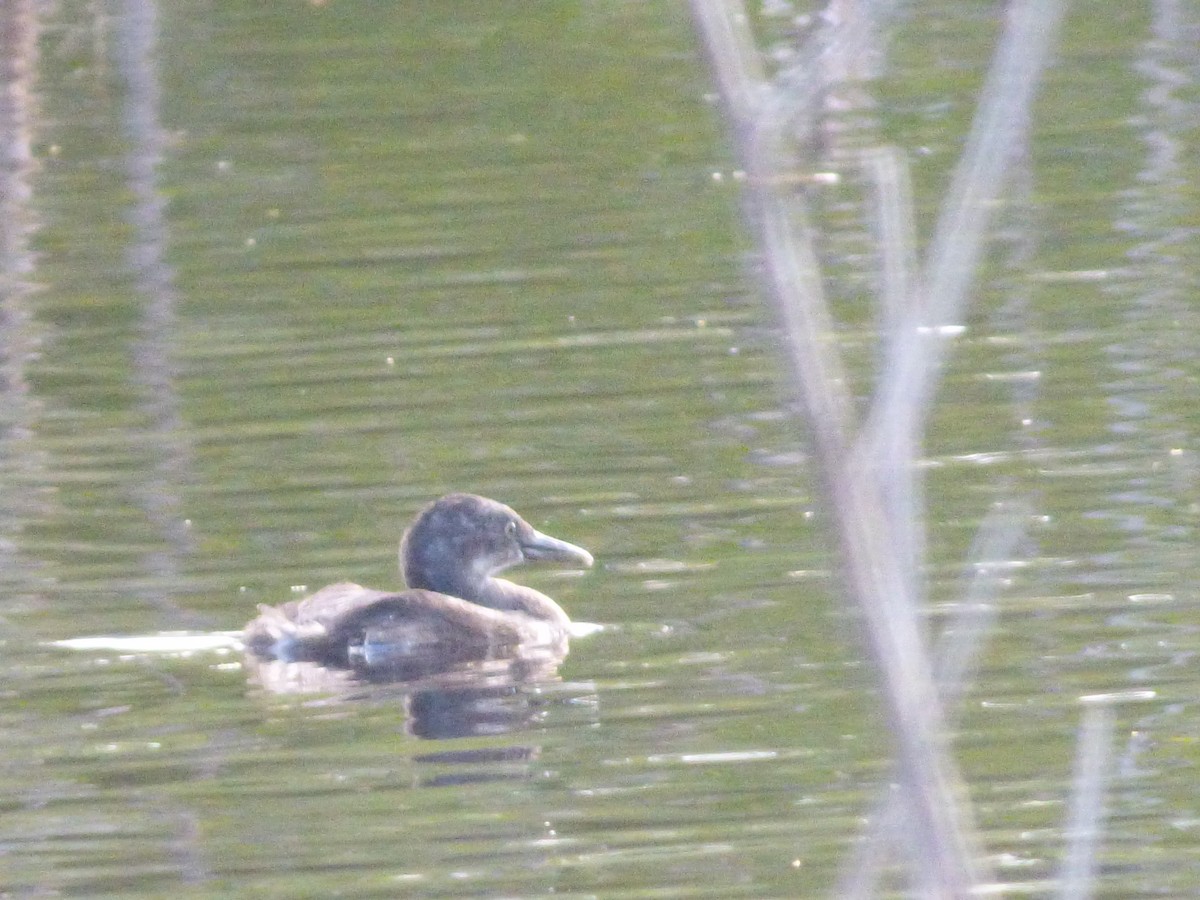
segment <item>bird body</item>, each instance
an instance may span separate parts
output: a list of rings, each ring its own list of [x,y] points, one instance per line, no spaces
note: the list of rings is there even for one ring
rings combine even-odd
[[[348,664],[371,655],[385,654],[389,659],[422,658],[444,664],[497,657],[531,647],[565,650],[570,618],[548,595],[494,576],[499,572],[527,560],[554,560],[592,566],[593,558],[585,549],[537,532],[509,507],[475,494],[450,494],[425,507],[402,536],[399,559],[409,589],[391,592],[372,589],[348,582],[333,584],[304,598],[276,606],[260,605],[259,614],[243,631],[244,644],[258,657]]]

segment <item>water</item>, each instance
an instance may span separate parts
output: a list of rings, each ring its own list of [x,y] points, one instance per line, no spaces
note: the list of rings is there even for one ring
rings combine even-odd
[[[741,266],[736,186],[686,14],[668,5],[179,4],[158,11],[156,53],[139,54],[138,8],[66,4],[38,11],[36,72],[25,111],[33,167],[5,192],[4,432],[0,435],[0,734],[0,885],[12,896],[480,896],[815,896],[829,891],[891,766],[888,738],[852,610],[839,593],[827,524],[804,436],[786,412],[788,391],[771,321]],[[1043,895],[1060,862],[1081,694],[1137,688],[1154,694],[1120,707],[1100,887],[1109,896],[1194,893],[1194,602],[1197,489],[1194,430],[1194,161],[1187,155],[1197,63],[1191,11],[1164,3],[1150,11],[1075,12],[1035,114],[1034,136],[939,395],[926,450],[933,626],[942,625],[961,596],[966,549],[993,501],[1025,498],[1033,511],[954,742],[999,877]],[[280,693],[230,649],[178,653],[63,649],[48,642],[81,636],[230,631],[297,588],[344,580],[395,586],[395,540],[417,507],[452,488],[492,495],[598,558],[586,575],[528,566],[515,577],[553,595],[577,619],[602,624],[551,671],[495,679],[451,699],[387,684]],[[995,10],[916,5],[894,24],[886,79],[873,86],[879,133],[911,154],[923,235],[957,153],[995,30]],[[866,228],[851,183],[819,190],[823,247],[856,389],[864,396],[878,352],[867,299]]]

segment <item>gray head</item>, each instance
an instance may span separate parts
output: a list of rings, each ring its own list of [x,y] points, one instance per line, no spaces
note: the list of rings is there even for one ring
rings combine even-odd
[[[479,602],[485,598],[488,578],[527,560],[547,560],[567,562],[590,567],[594,559],[585,549],[538,532],[508,506],[477,495],[456,493],[447,495],[425,507],[404,534],[400,547],[400,565],[408,587],[436,591]]]

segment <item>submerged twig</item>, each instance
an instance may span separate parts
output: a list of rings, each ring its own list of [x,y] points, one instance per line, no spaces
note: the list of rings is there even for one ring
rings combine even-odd
[[[850,458],[851,407],[847,385],[833,341],[834,331],[824,297],[810,226],[798,199],[784,190],[785,175],[796,167],[781,118],[760,114],[772,106],[761,99],[768,90],[756,62],[744,58],[753,51],[744,11],[738,3],[693,0],[692,6],[732,125],[736,150],[748,177],[743,197],[747,219],[760,250],[763,281],[781,320],[789,359],[806,413],[820,466],[829,493],[850,592],[861,603],[871,649],[885,675],[883,687],[910,814],[913,849],[927,896],[965,896],[980,880],[980,856],[964,792],[945,744],[946,737],[924,637],[915,613],[911,560],[897,558],[872,458]]]
[[[780,320],[787,356],[810,428],[819,470],[827,488],[849,591],[862,608],[870,650],[883,674],[884,700],[897,747],[899,777],[908,813],[906,832],[925,896],[959,897],[980,886],[983,874],[970,808],[946,746],[947,733],[917,606],[923,590],[918,574],[924,539],[912,521],[920,500],[913,473],[944,350],[933,327],[957,319],[964,307],[990,213],[1018,137],[1023,134],[1032,97],[1066,3],[1018,1],[1007,21],[967,148],[955,174],[919,283],[904,268],[915,244],[896,210],[880,219],[903,248],[883,258],[894,321],[868,423],[853,444],[852,404],[824,294],[812,233],[802,201],[785,188],[797,167],[792,133],[804,102],[786,93],[800,83],[806,93],[820,89],[821,78],[814,65],[808,82],[790,68],[779,84],[766,81],[742,5],[738,0],[692,0],[691,6],[731,125],[736,153],[745,171],[744,212],[758,249],[763,283]],[[902,182],[893,185],[899,203]]]
[[[921,419],[928,411],[945,351],[938,329],[961,319],[982,250],[983,238],[1001,189],[1011,153],[1027,129],[1030,107],[1065,13],[1067,0],[1022,0],[1011,7],[981,97],[963,155],[955,169],[927,254],[920,282],[914,287],[923,297],[910,305],[907,320],[900,327],[884,367],[858,451],[877,459],[888,454],[894,441],[911,430],[911,421]]]
[[[1068,847],[1060,878],[1059,900],[1086,900],[1094,894],[1096,850],[1103,827],[1105,788],[1109,774],[1115,715],[1110,697],[1082,698],[1085,702],[1083,718],[1078,737],[1071,804],[1066,827]]]
[[[964,579],[966,583],[965,596],[938,642],[934,665],[936,683],[951,726],[956,719],[955,711],[970,682],[970,675],[997,614],[996,599],[1006,580],[998,576],[1025,535],[1030,511],[1024,503],[994,506],[979,528],[968,557]],[[902,820],[903,809],[900,798],[890,789],[886,789],[870,818],[869,831],[843,869],[837,894],[843,900],[864,900],[874,895],[881,867]]]

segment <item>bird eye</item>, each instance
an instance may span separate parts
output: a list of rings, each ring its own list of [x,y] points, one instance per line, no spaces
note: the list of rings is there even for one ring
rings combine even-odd
[[[517,530],[516,521],[510,520],[506,523],[505,532],[508,537],[514,537]]]

